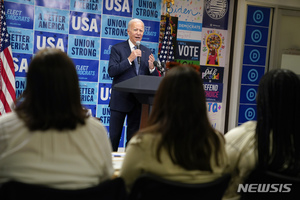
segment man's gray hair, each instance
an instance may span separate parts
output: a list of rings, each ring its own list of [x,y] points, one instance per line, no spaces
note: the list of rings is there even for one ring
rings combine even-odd
[[[141,22],[143,25],[144,27],[144,22],[141,20],[137,18],[134,18],[129,21],[127,30],[130,30],[132,23],[137,22]]]

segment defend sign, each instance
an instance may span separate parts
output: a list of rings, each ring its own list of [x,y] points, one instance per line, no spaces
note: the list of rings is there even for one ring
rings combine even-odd
[[[208,102],[220,102],[221,104],[222,100],[223,84],[221,83],[217,83],[213,84],[203,84],[205,92],[206,100]]]

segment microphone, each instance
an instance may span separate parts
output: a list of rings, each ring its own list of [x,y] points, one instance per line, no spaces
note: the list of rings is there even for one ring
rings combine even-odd
[[[153,64],[156,68],[160,71],[161,68],[159,63],[157,62],[159,61],[154,61]]]
[[[140,49],[140,41],[137,41],[136,44],[136,49]],[[139,55],[137,58],[138,64],[140,64],[141,58]]]
[[[161,62],[161,67],[163,75],[166,71],[166,63],[165,62]]]

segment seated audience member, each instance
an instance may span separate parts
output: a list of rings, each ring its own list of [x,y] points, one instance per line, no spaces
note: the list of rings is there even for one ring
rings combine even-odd
[[[77,73],[74,65],[71,59],[63,52],[58,49],[50,48],[40,51],[35,55],[29,66],[27,77],[27,84],[21,99],[17,101],[14,111],[0,117],[0,184],[13,180],[26,183],[42,185],[49,187],[63,189],[78,189],[91,187],[111,178],[114,172],[111,155],[112,149],[105,127],[96,119],[88,115],[88,111],[82,107],[80,99],[80,91]]]
[[[120,175],[124,180],[129,192],[135,180],[143,173],[152,173],[166,179],[186,183],[202,183],[212,181],[222,176],[227,164],[227,156],[225,152],[224,141],[223,135],[213,129],[208,119],[206,103],[202,80],[200,74],[190,66],[175,66],[168,71],[162,81],[156,93],[152,110],[149,119],[147,127],[139,132],[130,140],[120,173]]]
[[[284,175],[298,177],[300,176],[300,133],[298,124],[300,121],[300,79],[292,71],[281,69],[278,69],[270,71],[263,76],[258,87],[257,100],[257,121],[249,121],[231,130],[225,135],[226,145],[230,165],[229,170],[232,174],[232,179],[226,192],[224,199],[239,199],[239,194],[237,193],[238,185],[243,183],[250,173],[255,168],[275,172]]]

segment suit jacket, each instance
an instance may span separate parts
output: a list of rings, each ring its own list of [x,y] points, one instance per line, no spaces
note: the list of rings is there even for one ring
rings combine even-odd
[[[109,102],[110,109],[123,112],[129,112],[134,106],[137,100],[135,99],[134,95],[129,93],[125,92],[118,91],[114,89],[114,85],[118,83],[137,76],[135,69],[135,63],[130,64],[127,58],[128,58],[131,53],[131,50],[127,39],[126,41],[116,44],[112,46],[111,51],[108,70],[109,75],[113,78],[110,103]],[[151,74],[149,71],[149,63],[148,65],[149,55],[152,53],[150,49],[140,44],[140,48],[142,52],[139,71],[139,75],[148,75],[159,76],[158,72],[156,69]]]

